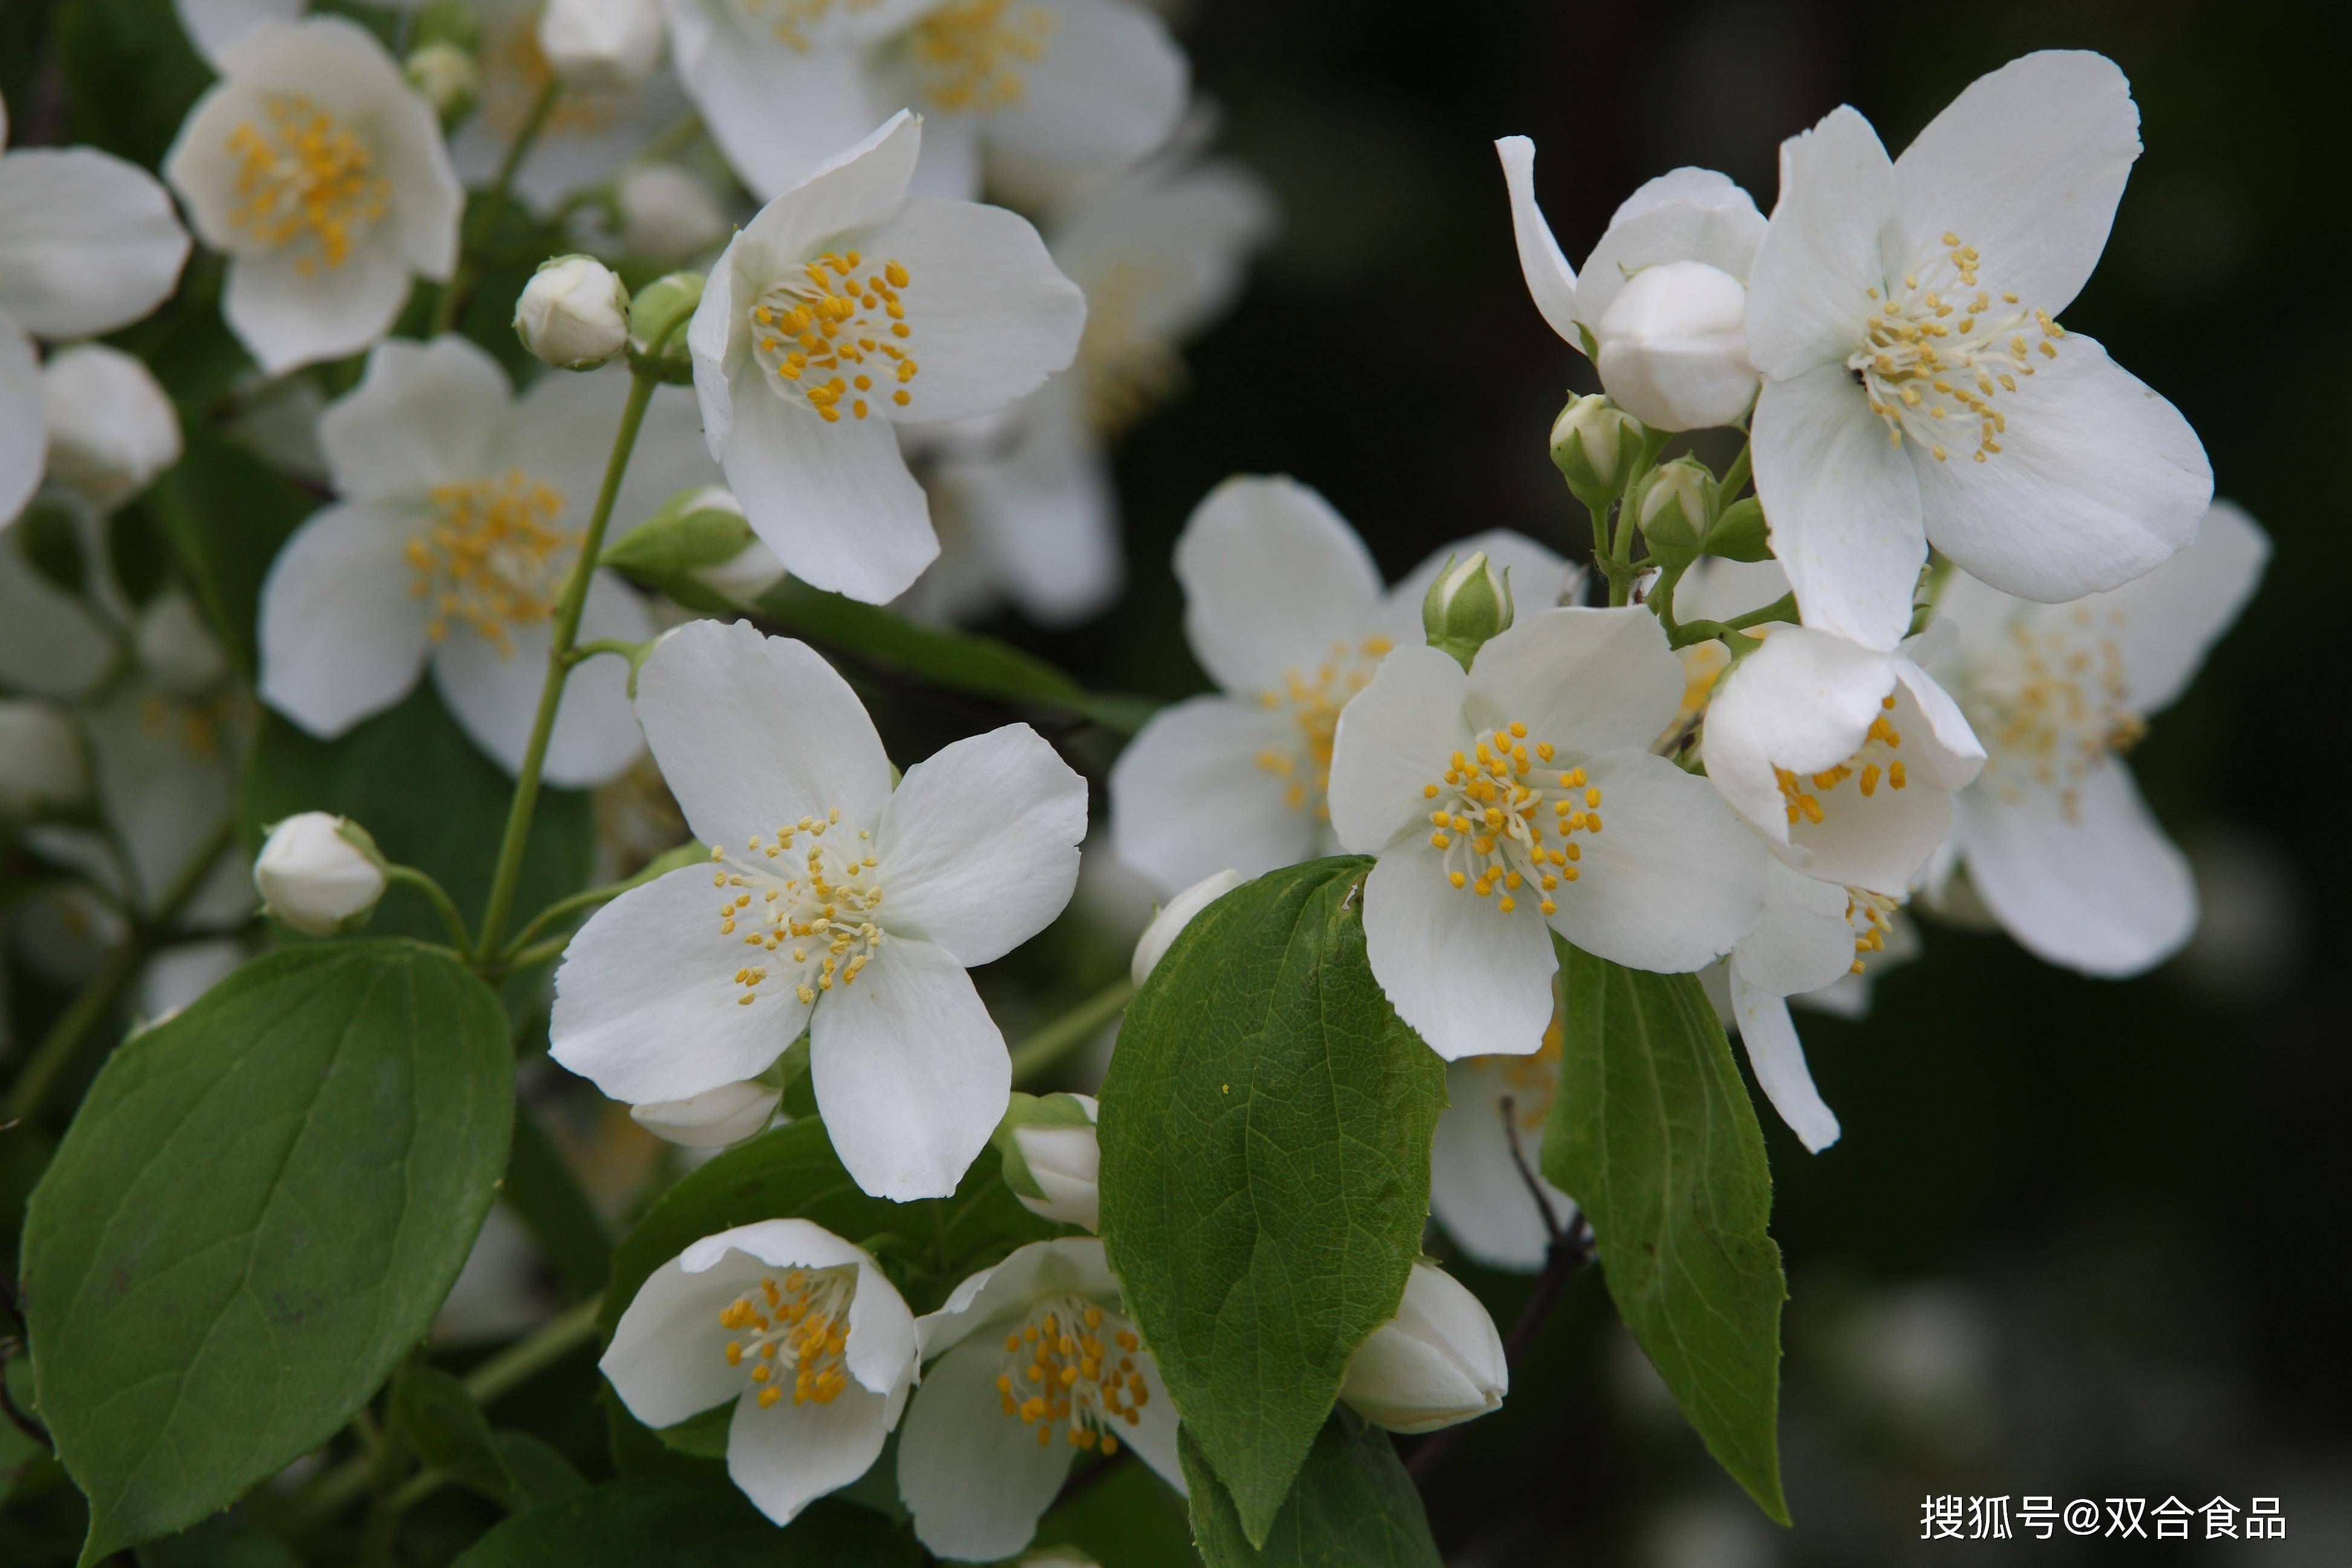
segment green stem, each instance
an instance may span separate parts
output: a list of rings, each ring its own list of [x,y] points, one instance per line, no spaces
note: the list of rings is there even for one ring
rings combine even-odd
[[[442,921],[460,955],[472,952],[471,939],[465,920],[449,895],[433,877],[416,868],[402,865],[390,865],[384,869],[388,882],[415,888],[425,898]]]
[[[525,945],[569,915],[608,901],[675,868],[657,860],[637,874],[623,880],[581,891],[548,905],[516,934],[500,961],[512,967]]]
[[[578,1303],[479,1364],[463,1379],[467,1388],[478,1403],[487,1405],[530,1379],[594,1336],[603,1299],[600,1294]]]
[[[466,235],[456,267],[437,298],[426,335],[428,341],[452,330],[459,309],[471,286],[475,268],[472,258],[503,214],[519,167],[551,117],[560,92],[559,82],[551,73],[509,146],[478,213],[468,213],[465,226]]]
[[[602,638],[582,643],[572,649],[570,656],[570,663],[576,664],[601,654],[615,655],[633,661],[642,644],[618,638]]]
[[[1136,989],[1131,979],[1122,977],[1036,1031],[1012,1051],[1012,1078],[1015,1087],[1034,1080],[1089,1040],[1127,1005]]]
[[[1609,551],[1610,605],[1614,608],[1629,604],[1636,574],[1631,555],[1636,529],[1633,515],[1636,494],[1670,437],[1666,432],[1648,431],[1625,477]]]
[[[1740,491],[1749,481],[1752,464],[1752,440],[1743,441],[1742,447],[1722,477],[1719,493],[1722,503],[1726,505],[1738,499]]]

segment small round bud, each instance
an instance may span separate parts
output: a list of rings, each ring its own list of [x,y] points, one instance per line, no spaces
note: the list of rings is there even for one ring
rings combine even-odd
[[[411,52],[404,63],[404,73],[410,85],[429,102],[445,125],[459,120],[478,103],[480,92],[480,74],[474,55],[453,42],[440,41],[423,45]]]
[[[1656,468],[1642,484],[1634,507],[1635,520],[1654,556],[1666,566],[1685,563],[1700,554],[1704,539],[1714,520],[1716,482],[1710,471],[1695,458],[1685,456]]]
[[[1755,398],[1759,377],[1748,356],[1745,330],[1746,291],[1739,280],[1701,261],[1675,261],[1645,268],[1629,280],[1603,313],[1595,329],[1598,371],[1612,398],[1656,430],[1677,431],[1731,424]]]
[[[720,1149],[740,1142],[763,1131],[773,1117],[781,1099],[779,1089],[755,1079],[728,1083],[685,1099],[632,1105],[629,1113],[633,1121],[667,1142],[690,1148]]]
[[[131,498],[181,458],[182,433],[172,402],[144,364],[133,356],[102,344],[86,343],[53,353],[40,371],[46,414],[48,474],[102,510],[109,510]]]
[[[568,86],[595,91],[614,91],[635,86],[649,77],[661,61],[665,38],[663,21],[654,0],[548,0],[538,25],[539,47],[557,78]]]
[[[619,276],[591,257],[572,254],[543,261],[520,297],[513,325],[527,350],[546,363],[571,370],[590,370],[614,358],[626,347],[630,298]]]
[[[687,345],[687,324],[701,300],[706,280],[703,273],[683,269],[665,275],[638,291],[630,306],[628,321],[629,348],[633,359],[643,363],[652,350],[654,338],[674,324],[666,340],[656,366],[666,381],[684,384],[692,381],[692,360]]]
[[[1426,1432],[1477,1417],[1499,1407],[1508,1388],[1508,1367],[1502,1342],[1490,1316],[1473,1293],[1433,1264],[1414,1263],[1396,1316],[1362,1342],[1349,1363],[1339,1396],[1367,1419],[1398,1432]]]
[[[297,931],[312,936],[330,936],[362,927],[385,890],[385,860],[366,831],[347,818],[310,811],[275,824],[254,866],[254,880],[268,912]]]
[[[29,700],[0,700],[0,823],[22,822],[47,811],[77,805],[89,790],[85,758],[73,725],[61,710],[47,703]]]
[[[1131,962],[1131,978],[1139,989],[1182,929],[1205,908],[1244,880],[1238,871],[1229,868],[1216,872],[1180,892],[1158,909],[1138,942]]]
[[[140,666],[156,685],[178,697],[200,697],[215,689],[228,673],[227,657],[205,623],[194,602],[184,594],[174,590],[159,595],[141,614],[132,636]]]
[[[1451,558],[1427,591],[1423,603],[1423,622],[1429,645],[1453,655],[1466,668],[1480,646],[1513,625],[1514,609],[1507,569],[1497,570],[1481,551],[1462,561]]]
[[[635,168],[620,178],[614,192],[622,244],[630,256],[657,262],[680,260],[713,251],[729,238],[730,222],[719,197],[707,181],[673,163],[655,163]]]
[[[1551,458],[1573,489],[1586,493],[1614,492],[1624,471],[1629,454],[1639,447],[1645,433],[1641,423],[1602,395],[1590,395],[1572,399],[1556,419],[1550,434]]]
[[[1099,1222],[1099,1145],[1097,1129],[1098,1104],[1089,1096],[1066,1093],[1039,1097],[1015,1093],[993,1139],[1003,1160],[1004,1179],[1021,1203],[1043,1218],[1095,1230]]]

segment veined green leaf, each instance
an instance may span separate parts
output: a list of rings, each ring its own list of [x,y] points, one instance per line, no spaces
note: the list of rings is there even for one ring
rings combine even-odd
[[[664,1477],[637,1477],[601,1485],[569,1500],[533,1510],[498,1525],[457,1559],[454,1568],[915,1568],[929,1561],[909,1536],[877,1516],[848,1505],[820,1500],[781,1532],[730,1485]]]
[[[1260,1542],[1254,1543],[1189,1426],[1180,1433],[1181,1453],[1188,1482],[1195,1542],[1206,1568],[1441,1568],[1418,1492],[1384,1433],[1342,1407],[1335,1410],[1317,1437],[1297,1479]]]

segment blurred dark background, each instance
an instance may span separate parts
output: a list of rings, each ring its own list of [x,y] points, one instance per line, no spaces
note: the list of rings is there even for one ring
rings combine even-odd
[[[1645,1373],[1585,1279],[1503,1415],[1475,1427],[1430,1490],[1440,1539],[1460,1563],[1622,1563],[1667,1568],[1907,1562],[1939,1552],[2050,1563],[2173,1559],[2326,1564],[2352,1563],[2352,1378],[2345,1263],[2352,1064],[2339,990],[2347,846],[2330,667],[2347,575],[2342,496],[2352,298],[2335,283],[2347,236],[2318,153],[2341,141],[2347,53],[2319,5],[1993,0],[1964,7],[1758,3],[1368,7],[1338,0],[1197,0],[1182,23],[1202,87],[1226,111],[1224,143],[1274,184],[1286,226],[1240,310],[1192,353],[1194,394],[1135,431],[1118,458],[1137,581],[1118,616],[1042,647],[1095,681],[1175,696],[1204,684],[1185,660],[1168,550],[1192,504],[1230,471],[1287,471],[1322,489],[1397,575],[1445,539],[1502,523],[1581,555],[1581,529],[1543,449],[1550,416],[1590,371],[1544,327],[1520,286],[1493,138],[1532,135],[1539,195],[1568,255],[1580,260],[1618,202],[1649,176],[1685,163],[1723,169],[1771,208],[1779,142],[1843,101],[1861,108],[1896,151],[1960,88],[2019,53],[2053,46],[2105,51],[2132,79],[2146,141],[2103,266],[2065,319],[2180,406],[2207,441],[2221,493],[2246,505],[2277,542],[2268,581],[2192,692],[2157,723],[2132,762],[2157,813],[2197,863],[2208,924],[2186,955],[2133,983],[2095,983],[2042,965],[2002,939],[1930,926],[1926,961],[1890,973],[1865,1024],[1800,1014],[1816,1076],[1847,1133],[1811,1158],[1768,1115],[1789,1279],[1784,1439],[1794,1531],[1765,1524],[1652,1397]],[[2145,1499],[2282,1498],[2285,1542],[1920,1542],[1927,1493]],[[1525,1285],[1480,1280],[1506,1324]]]

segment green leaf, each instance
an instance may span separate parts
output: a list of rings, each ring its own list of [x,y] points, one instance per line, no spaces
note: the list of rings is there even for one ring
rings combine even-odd
[[[445,953],[404,942],[330,942],[274,952],[250,963],[177,1016],[125,1042],[100,1072],[28,1206],[23,1284],[40,1406],[65,1465],[91,1502],[84,1562],[192,1523],[328,1440],[425,1333],[470,1249],[504,1169],[512,1106],[512,1071],[504,1016],[490,991]]]
[[[1180,1431],[1180,1449],[1191,1495],[1191,1511],[1196,1542],[1207,1568],[1439,1568],[1442,1561],[1432,1538],[1419,1495],[1384,1432],[1339,1407],[1318,1434],[1309,1455],[1261,1543],[1255,1544],[1189,1425]]]
[[[639,1477],[606,1483],[570,1500],[520,1514],[494,1528],[457,1559],[454,1568],[916,1568],[929,1560],[909,1537],[877,1516],[850,1506],[819,1501],[781,1532],[730,1486],[661,1477]]]
[[[1766,1151],[1751,1102],[1716,1015],[1696,977],[1627,970],[1559,942],[1564,1026],[1561,1075],[1543,1143],[1543,1175],[1578,1199],[1592,1227],[1603,1276],[1619,1311],[1715,1458],[1777,1522],[1788,1523],[1776,1447],[1780,1314],[1786,1292],[1778,1247],[1767,1232],[1772,1190]]]
[[[1059,1545],[1076,1548],[1112,1568],[1201,1568],[1201,1559],[1194,1549],[1185,1500],[1141,1462],[1120,1462],[1100,1481],[1086,1487],[1051,1510],[1040,1522],[1032,1551]]]
[[[518,1108],[510,1161],[500,1196],[521,1220],[572,1295],[583,1298],[603,1286],[610,1268],[611,1237],[566,1160],[526,1106]]]
[[[237,668],[251,679],[257,667],[256,635],[263,581],[279,549],[319,502],[256,458],[198,427],[190,431],[182,460],[156,481],[142,503],[181,567],[207,621]]]
[[[391,1415],[401,1435],[426,1468],[438,1470],[512,1511],[560,1500],[585,1489],[585,1483],[563,1456],[541,1440],[522,1432],[495,1432],[477,1401],[458,1378],[425,1365],[404,1365],[392,1386]]]
[[[194,102],[213,80],[213,74],[195,52],[178,22],[171,0],[69,0],[58,15],[57,41],[68,109],[68,141],[95,146],[152,170],[159,165]]]
[[[350,816],[367,828],[388,858],[433,875],[470,918],[487,899],[514,782],[467,738],[426,679],[406,700],[331,742],[315,740],[276,714],[264,714],[244,781],[243,821],[247,829],[313,808]],[[591,865],[593,813],[585,792],[543,789],[533,822],[515,908],[526,915],[585,886]],[[377,912],[373,931],[442,940],[443,928],[420,896],[395,889]]]
[[[793,635],[832,647],[881,667],[945,689],[1074,715],[1122,733],[1134,733],[1159,706],[1151,700],[1129,695],[1090,692],[1055,667],[993,638],[920,625],[888,610],[788,580],[765,595],[755,608],[760,616]]]
[[[501,1429],[496,1436],[503,1462],[527,1506],[541,1506],[567,1500],[589,1489],[589,1483],[561,1450],[530,1432]]]
[[[1431,1136],[1445,1099],[1444,1064],[1395,1015],[1368,967],[1359,892],[1369,860],[1339,858],[1280,870],[1223,896],[1186,927],[1129,1005],[1101,1097],[1102,1236],[1182,1419],[1226,1486],[1251,1540],[1263,1540],[1332,1405],[1350,1355],[1366,1336],[1394,1315],[1428,1215]]]

